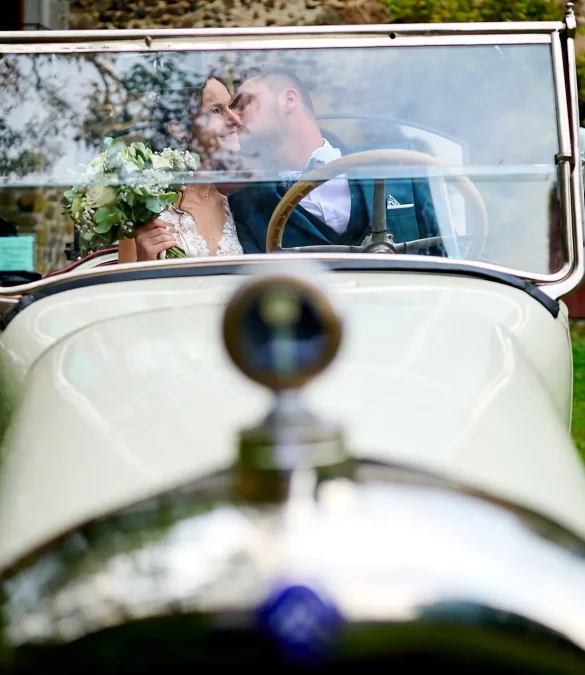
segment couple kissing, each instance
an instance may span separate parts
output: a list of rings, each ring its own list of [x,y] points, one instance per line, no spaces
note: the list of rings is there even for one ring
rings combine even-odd
[[[203,87],[162,93],[154,104],[151,115],[152,146],[155,151],[169,146],[198,152],[201,158],[201,170],[211,172],[230,165],[230,159],[237,157],[271,172],[272,180],[246,185],[223,195],[222,185],[197,183],[188,185],[181,193],[177,204],[146,225],[136,228],[136,238],[120,240],[119,262],[153,260],[178,243],[189,257],[226,256],[265,252],[267,227],[273,212],[285,193],[305,173],[353,151],[338,139],[325,136],[319,125],[310,94],[295,73],[282,68],[250,71],[239,83],[233,95],[224,81],[216,76],[209,77]],[[348,245],[359,244],[370,231],[373,199],[373,182],[348,180],[341,175],[322,184],[304,197],[291,215],[283,240],[283,247],[341,244]],[[437,236],[439,232],[427,181],[406,179],[386,181],[388,226],[397,241]],[[426,251],[429,255],[445,255],[442,245]],[[408,205],[394,210],[393,205]]]

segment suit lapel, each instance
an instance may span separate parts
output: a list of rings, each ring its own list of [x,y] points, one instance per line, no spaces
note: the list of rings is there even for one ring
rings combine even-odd
[[[374,191],[374,186],[373,181],[364,180],[357,183],[362,192],[365,204],[367,215],[367,220],[370,225],[373,221],[373,213]]]
[[[355,181],[349,181],[351,201],[351,210],[347,229],[340,235],[318,218],[314,216],[299,204],[290,216],[289,225],[285,230],[283,240],[283,247],[323,244],[335,244],[350,245],[359,244],[371,229],[373,213],[373,196],[374,188],[373,181]],[[280,184],[274,184],[275,197],[279,203],[287,190]]]
[[[339,243],[339,235],[331,228],[322,221],[310,213],[299,204],[292,213],[289,219],[289,224],[284,233],[283,242],[283,247],[310,245],[318,245],[318,243],[329,244],[335,244]],[[305,234],[311,243],[298,243],[294,241],[300,237],[291,234],[297,230],[301,230],[303,234],[301,237],[303,240]],[[286,191],[280,184],[276,186],[277,199],[280,202]],[[321,241],[319,242],[311,241],[316,237]]]
[[[339,238],[339,244],[352,245],[359,244],[370,230],[373,205],[373,187],[368,181],[349,181],[350,194],[351,200],[351,208],[348,226]]]

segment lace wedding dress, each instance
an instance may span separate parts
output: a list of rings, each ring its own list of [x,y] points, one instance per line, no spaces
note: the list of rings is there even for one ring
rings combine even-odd
[[[211,255],[205,239],[199,234],[196,223],[190,213],[171,206],[168,210],[160,214],[158,218],[169,225],[169,229],[177,238],[177,245],[183,249],[187,257],[207,257]],[[225,199],[225,214],[226,218],[223,231],[223,235],[220,240],[215,255],[220,256],[230,256],[243,254],[243,249],[237,237],[236,228],[227,199]]]

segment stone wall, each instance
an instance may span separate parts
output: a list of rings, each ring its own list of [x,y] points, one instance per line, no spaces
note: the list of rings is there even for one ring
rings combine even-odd
[[[386,23],[391,22],[392,18],[387,8],[378,0],[70,0],[70,29],[148,28],[172,28],[199,27],[323,25]],[[585,1],[574,0],[575,8],[581,26],[585,26]],[[565,6],[565,0],[558,0],[561,7]]]
[[[389,21],[389,13],[378,0],[133,0],[71,0],[70,29],[154,28],[228,27],[237,26],[259,26],[332,25],[366,23],[384,23]]]
[[[339,25],[348,24],[390,23],[392,18],[387,8],[378,0],[70,0],[70,29],[181,28],[251,26]],[[585,0],[574,0],[575,8],[581,26],[585,26]],[[585,34],[578,37],[579,53],[585,51]],[[566,0],[559,0],[559,4],[564,7]]]
[[[36,234],[36,255],[35,268],[37,272],[44,274],[63,268],[67,263],[64,253],[66,244],[73,241],[73,223],[69,217],[62,215],[61,199],[64,191],[50,188],[34,190],[9,188],[0,190],[0,204],[1,214],[4,219],[13,223],[17,226],[19,234]]]

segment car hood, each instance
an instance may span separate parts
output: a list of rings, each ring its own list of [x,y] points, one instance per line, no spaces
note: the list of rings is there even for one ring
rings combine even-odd
[[[326,373],[306,388],[305,397],[313,411],[344,426],[348,448],[357,456],[402,463],[433,471],[535,509],[585,535],[585,478],[580,462],[569,436],[555,379],[567,349],[565,329],[539,303],[522,291],[491,282],[407,277],[389,284],[373,277],[369,281],[338,278],[336,293],[346,319],[344,340],[338,358]],[[272,396],[239,373],[228,359],[220,334],[224,299],[212,293],[123,316],[105,317],[64,335],[42,351],[28,369],[23,393],[4,440],[5,453],[0,489],[0,565],[82,521],[226,466],[234,460],[239,429],[257,423],[268,411]]]

